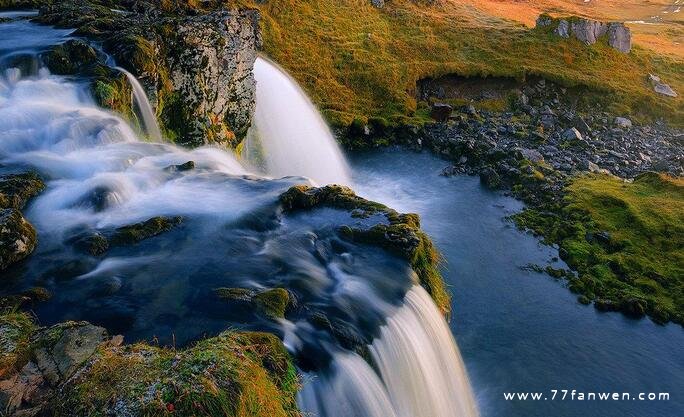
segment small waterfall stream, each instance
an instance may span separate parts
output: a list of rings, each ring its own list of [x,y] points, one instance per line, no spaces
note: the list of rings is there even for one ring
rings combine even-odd
[[[134,99],[137,106],[143,119],[144,129],[153,141],[158,142],[162,142],[162,135],[153,109],[143,88],[135,76],[128,71],[120,67],[116,67],[114,68],[123,73],[127,78],[132,87]]]
[[[329,128],[316,108],[304,92],[288,74],[274,63],[263,57],[258,57],[254,66],[254,74],[257,84],[257,95],[254,121],[246,142],[245,151],[248,160],[256,165],[265,165],[261,167],[268,175],[276,177],[295,175],[308,177],[320,185],[335,183],[347,185],[351,184],[348,165]]]

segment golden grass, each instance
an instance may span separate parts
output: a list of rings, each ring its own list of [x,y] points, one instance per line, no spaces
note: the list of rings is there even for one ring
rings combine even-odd
[[[431,4],[419,1],[395,0],[376,10],[367,0],[322,0],[311,2],[288,0],[271,0],[264,4],[246,0],[237,0],[229,3],[255,7],[261,10],[265,52],[289,71],[304,87],[334,124],[349,124],[354,117],[366,118],[376,116],[392,119],[414,115],[417,105],[415,98],[416,81],[425,77],[455,73],[468,76],[507,76],[521,78],[530,75],[540,75],[567,86],[586,85],[613,97],[615,111],[644,116],[665,116],[679,124],[684,123],[684,96],[672,99],[656,95],[645,80],[649,72],[658,74],[676,90],[684,93],[684,61],[657,55],[637,46],[630,55],[621,54],[604,44],[588,47],[574,40],[560,40],[544,33],[533,31],[521,24],[490,15],[465,1],[438,0]]]

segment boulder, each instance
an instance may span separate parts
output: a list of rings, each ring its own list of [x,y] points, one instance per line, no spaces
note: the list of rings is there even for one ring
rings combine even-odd
[[[242,288],[218,288],[213,291],[218,297],[225,300],[243,302],[250,304],[259,312],[269,318],[275,320],[284,318],[286,311],[291,304],[291,300],[288,291],[282,288],[276,288],[258,291]]]
[[[608,42],[610,46],[619,51],[625,53],[629,53],[631,50],[631,33],[629,28],[623,23],[613,22],[608,25]]]
[[[439,122],[443,122],[448,120],[451,114],[453,109],[450,105],[442,103],[433,103],[431,110],[431,117],[435,120]]]
[[[630,128],[632,127],[632,123],[630,119],[622,117],[616,117],[614,121],[614,123],[617,127],[625,129]]]
[[[571,32],[574,37],[588,45],[596,43],[597,40],[607,32],[607,25],[601,22],[589,19],[577,19],[571,23]]]
[[[98,55],[94,48],[89,45],[84,41],[76,39],[77,40],[70,40],[62,44],[55,47],[50,51],[43,55],[43,59],[47,67],[52,73],[60,75],[70,75],[79,73],[96,64],[98,59]]]
[[[158,235],[164,232],[168,231],[182,223],[183,218],[178,216],[174,217],[157,216],[149,219],[143,222],[138,223],[118,228],[113,235],[111,239],[112,245],[125,245],[137,243],[141,241]]]
[[[384,7],[385,3],[385,1],[383,0],[371,0],[371,4],[375,7],[379,9]]]
[[[36,243],[36,233],[33,227],[23,216],[17,209],[11,208],[6,209],[0,209],[0,271],[25,258],[31,254],[35,247]]]
[[[558,25],[554,31],[554,35],[555,34],[563,38],[569,38],[570,36],[570,25],[567,20],[561,20]]]
[[[497,189],[501,187],[502,183],[501,179],[498,173],[491,167],[488,167],[483,169],[480,173],[480,180],[482,184],[489,188],[493,189]]]
[[[579,141],[583,140],[583,137],[581,133],[574,127],[571,128],[566,130],[562,133],[562,138],[567,141]]]
[[[22,209],[28,201],[39,193],[44,189],[45,185],[38,175],[32,172],[25,173],[0,176],[0,209],[5,208],[9,208]]]
[[[671,97],[678,97],[677,93],[667,84],[663,83],[660,77],[654,74],[649,74],[648,80],[653,87],[655,92],[664,95]]]

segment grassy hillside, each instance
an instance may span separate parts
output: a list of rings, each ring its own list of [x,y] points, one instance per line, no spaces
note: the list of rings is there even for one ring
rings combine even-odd
[[[652,93],[646,79],[649,72],[658,74],[676,90],[684,93],[684,61],[671,57],[658,56],[652,51],[637,47],[628,55],[618,53],[603,43],[588,47],[574,40],[560,40],[544,33],[532,30],[519,23],[491,16],[473,7],[470,1],[425,1],[391,0],[382,10],[372,7],[369,0],[320,0],[313,2],[289,0],[273,0],[263,3],[247,0],[235,0],[228,3],[255,7],[261,10],[265,52],[289,71],[305,88],[333,122],[347,124],[355,117],[379,116],[395,120],[404,116],[413,116],[417,106],[415,95],[416,81],[425,77],[454,73],[470,76],[498,75],[522,78],[535,73],[568,86],[587,85],[610,97],[616,113],[632,113],[644,116],[665,116],[679,124],[684,123],[684,94],[674,100]]]
[[[630,183],[607,175],[588,175],[576,178],[568,188],[562,211],[552,215],[553,210],[529,209],[514,217],[519,226],[531,228],[550,242],[559,243],[561,256],[574,269],[578,271],[578,277],[570,279],[570,288],[582,295],[581,302],[595,300],[598,308],[623,311],[636,316],[649,314],[658,322],[674,321],[684,324],[684,220],[684,179],[646,172]]]

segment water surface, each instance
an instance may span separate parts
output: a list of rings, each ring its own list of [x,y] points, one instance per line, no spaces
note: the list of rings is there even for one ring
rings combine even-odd
[[[658,326],[647,319],[633,320],[616,313],[602,313],[578,303],[574,295],[551,277],[521,268],[531,263],[545,265],[558,256],[557,250],[540,244],[536,238],[520,232],[504,218],[522,209],[522,204],[515,200],[484,189],[476,177],[463,176],[448,178],[439,175],[447,163],[429,154],[398,150],[384,150],[358,155],[352,161],[358,193],[385,203],[399,210],[416,212],[421,215],[424,229],[432,236],[445,258],[444,275],[453,292],[453,317],[450,324],[460,346],[483,416],[617,416],[677,416],[684,410],[682,391],[684,387],[684,332],[679,325]],[[670,392],[670,402],[629,401],[551,401],[551,389],[575,389],[579,392]],[[503,393],[513,391],[543,391],[549,400],[505,402]]]

